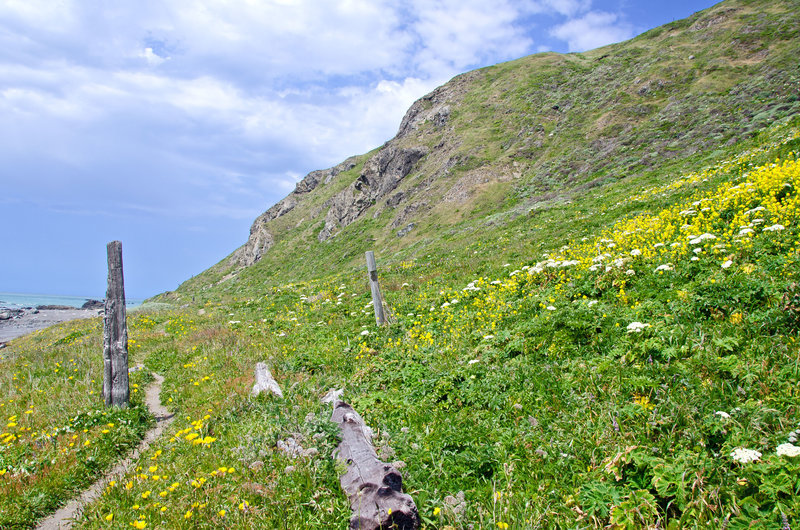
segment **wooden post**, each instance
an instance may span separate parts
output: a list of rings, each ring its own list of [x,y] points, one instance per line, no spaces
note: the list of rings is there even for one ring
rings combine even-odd
[[[104,337],[103,359],[104,364],[103,394],[106,405],[124,407],[128,406],[130,394],[128,372],[128,341],[126,321],[126,313],[122,259],[122,246],[120,241],[111,241],[107,246],[108,278],[103,325]]]
[[[383,303],[378,280],[377,269],[373,251],[366,251],[366,260],[369,277],[370,286],[375,315],[377,325],[382,325],[388,323],[383,310]]]

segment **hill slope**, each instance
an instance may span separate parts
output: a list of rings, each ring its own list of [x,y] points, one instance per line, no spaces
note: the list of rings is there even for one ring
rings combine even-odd
[[[487,218],[495,226],[524,213],[588,193],[600,193],[606,185],[625,178],[634,187],[652,178],[693,167],[769,123],[800,110],[798,57],[800,36],[796,2],[726,1],[686,19],[657,28],[626,42],[579,54],[540,54],[461,75],[416,102],[406,114],[395,137],[376,151],[350,158],[331,169],[312,172],[299,182],[295,191],[260,216],[253,224],[249,240],[228,258],[178,289],[196,291],[254,265],[257,277],[306,278],[318,274],[310,261],[321,258],[337,268],[359,266],[363,251],[369,248],[402,259],[441,245],[442,234],[450,234],[455,242],[467,240],[475,229],[486,230]]]

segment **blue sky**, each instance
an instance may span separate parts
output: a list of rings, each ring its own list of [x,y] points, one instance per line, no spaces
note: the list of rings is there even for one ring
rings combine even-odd
[[[290,192],[305,173],[334,165],[351,155],[365,152],[392,138],[409,104],[460,72],[542,51],[581,51],[624,39],[714,5],[714,1],[552,0],[313,0],[118,0],[2,0],[0,12],[0,291],[77,295],[103,297],[106,282],[105,243],[122,240],[127,296],[141,299],[176,287],[184,280],[208,268],[245,242],[253,218]]]

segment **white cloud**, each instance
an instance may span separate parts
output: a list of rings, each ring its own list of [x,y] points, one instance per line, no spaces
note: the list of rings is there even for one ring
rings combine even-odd
[[[161,64],[165,61],[169,59],[169,57],[163,57],[155,53],[152,47],[147,47],[138,55],[141,57],[151,66],[156,66]]]
[[[552,29],[550,35],[567,42],[569,51],[573,52],[584,51],[631,38],[634,34],[631,25],[620,19],[618,14],[604,12],[589,12],[580,18],[570,20]]]
[[[420,45],[414,61],[422,74],[433,77],[451,77],[468,66],[482,62],[492,56],[496,61],[516,58],[527,53],[533,42],[515,22],[523,13],[510,2],[496,2],[491,5],[479,0],[415,0],[414,5],[414,20],[410,28],[417,35]]]
[[[0,156],[9,161],[4,171],[28,175],[3,189],[8,201],[39,193],[43,201],[88,199],[106,205],[108,197],[124,197],[130,208],[158,215],[200,215],[204,212],[239,218],[280,199],[305,172],[334,165],[350,155],[366,152],[394,135],[405,112],[412,102],[464,69],[523,56],[534,45],[518,20],[528,12],[511,0],[500,0],[490,5],[479,0],[417,0],[409,5],[383,0],[237,2],[176,0],[96,5],[74,1],[26,0],[0,3],[0,113],[10,119],[0,120]],[[554,0],[555,9],[573,9]]]

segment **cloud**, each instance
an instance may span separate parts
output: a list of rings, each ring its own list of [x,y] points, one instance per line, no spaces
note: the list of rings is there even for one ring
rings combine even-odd
[[[495,2],[490,5],[480,0],[417,0],[412,4],[414,8],[409,28],[417,37],[418,47],[414,61],[419,72],[425,76],[434,77],[451,77],[470,65],[482,63],[493,58],[493,62],[515,58],[525,54],[532,47],[532,41],[525,33],[524,29],[514,24],[523,12],[511,2]]]
[[[574,52],[584,51],[631,38],[633,34],[632,26],[623,20],[617,14],[605,12],[589,12],[579,18],[570,20],[553,28],[550,32],[552,36],[567,42],[569,51]]]

